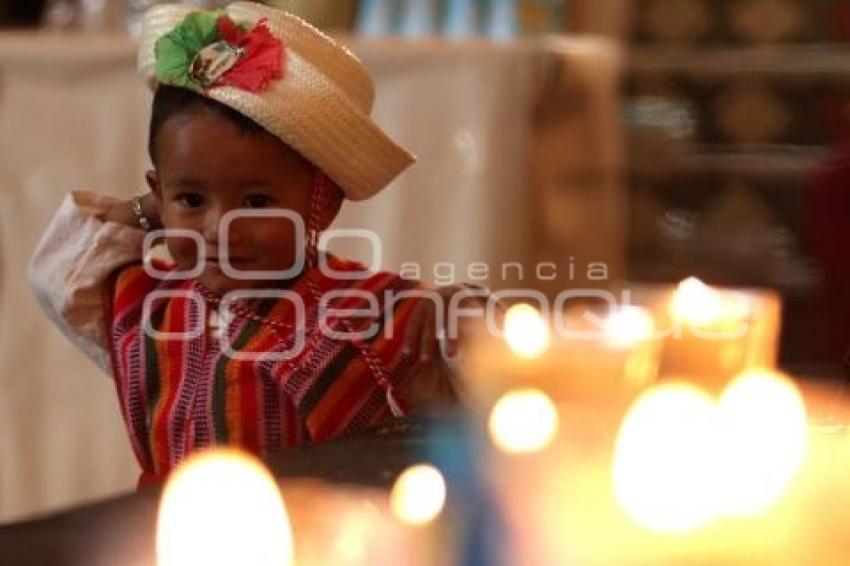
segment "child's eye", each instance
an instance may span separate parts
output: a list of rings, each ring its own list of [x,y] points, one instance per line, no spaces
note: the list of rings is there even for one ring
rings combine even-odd
[[[261,195],[253,195],[245,198],[244,203],[245,208],[262,208],[266,207],[271,203],[271,199],[269,197]]]
[[[180,204],[188,208],[195,208],[199,207],[203,203],[203,199],[200,195],[192,193],[183,193],[185,194],[178,195],[175,200]]]

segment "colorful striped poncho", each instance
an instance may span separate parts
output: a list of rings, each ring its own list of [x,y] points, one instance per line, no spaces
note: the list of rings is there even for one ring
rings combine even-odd
[[[337,280],[311,268],[286,290],[288,297],[253,300],[248,311],[254,316],[232,315],[223,323],[218,336],[207,327],[209,312],[219,310],[204,299],[195,281],[151,277],[140,264],[117,270],[105,297],[108,342],[121,409],[135,454],[143,470],[141,484],[160,481],[190,452],[214,445],[236,445],[259,456],[364,429],[391,418],[393,401],[404,409],[406,394],[422,371],[417,355],[404,349],[404,329],[421,297],[422,286],[391,273],[368,274],[360,264],[330,257],[329,264],[335,271],[364,274],[363,279]],[[371,293],[378,301],[380,316],[361,319],[353,326],[350,319],[327,317],[326,328],[353,330],[373,329],[372,335],[359,340],[344,339],[319,329],[319,305],[311,288],[322,293],[344,290],[355,291],[328,304],[335,309],[367,308],[365,293]],[[296,328],[304,328],[304,342],[299,354],[284,360],[293,348]],[[293,298],[303,299],[305,317],[298,315]],[[451,385],[439,388],[444,397],[453,397]]]

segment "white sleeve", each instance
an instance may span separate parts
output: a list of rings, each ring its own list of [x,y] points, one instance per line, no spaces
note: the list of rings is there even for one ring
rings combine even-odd
[[[75,191],[66,196],[39,243],[28,267],[28,280],[38,300],[48,316],[74,345],[108,373],[112,373],[104,327],[103,285],[117,267],[141,259],[145,232],[127,225],[100,220],[104,213],[117,199],[89,192]]]

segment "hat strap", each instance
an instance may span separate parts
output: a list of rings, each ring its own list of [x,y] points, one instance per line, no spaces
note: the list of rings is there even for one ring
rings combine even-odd
[[[315,175],[311,199],[311,209],[307,224],[307,248],[306,253],[308,270],[318,267],[318,242],[321,232],[330,225],[344,198],[344,193],[330,178],[317,168]],[[400,417],[406,415],[406,410],[396,395],[395,390],[390,378],[390,373],[377,354],[373,351],[368,342],[354,340],[353,344],[361,355],[379,387],[384,391],[387,403],[393,416]],[[316,304],[320,303],[322,293],[313,279],[308,277],[307,284]],[[354,331],[350,322],[344,319],[341,323],[346,332]]]
[[[320,235],[330,224],[339,208],[344,197],[342,190],[325,174],[318,167],[315,172],[313,188],[312,189],[310,214],[307,220],[306,233],[306,257],[308,269],[318,267],[318,243]]]

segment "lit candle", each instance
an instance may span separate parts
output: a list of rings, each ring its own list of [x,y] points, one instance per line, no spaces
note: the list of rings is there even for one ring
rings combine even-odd
[[[638,522],[658,531],[671,533],[691,531],[706,525],[715,519],[718,510],[717,495],[713,487],[713,479],[717,474],[715,406],[710,396],[693,386],[673,383],[659,386],[648,391],[636,401],[624,419],[615,448],[612,473],[615,493],[626,512]]]
[[[836,529],[839,513],[828,513],[817,498],[831,492],[846,499],[850,492],[833,473],[831,485],[812,481],[812,471],[827,465],[828,459],[807,459],[807,426],[802,398],[795,385],[781,375],[763,371],[741,374],[718,398],[692,384],[669,382],[646,389],[629,409],[615,438],[609,445],[593,430],[614,424],[611,413],[593,413],[595,419],[571,406],[561,407],[564,434],[543,454],[507,456],[500,450],[492,480],[500,486],[520,557],[541,564],[588,563],[690,564],[773,563],[793,547],[800,564],[814,542],[824,540],[824,533],[806,526],[817,515],[818,525]],[[846,471],[850,453],[842,446],[842,470]],[[840,554],[833,543],[826,553],[832,558]]]
[[[725,388],[718,401],[718,415],[720,424],[719,441],[723,451],[724,472],[719,479],[723,486],[723,513],[733,516],[753,516],[768,510],[782,497],[800,469],[806,456],[808,443],[808,430],[805,405],[796,385],[782,375],[762,370],[750,370],[737,377]]]
[[[219,449],[192,456],[174,472],[164,489],[158,515],[156,549],[158,566],[182,566],[197,564],[208,566],[241,564],[285,566],[293,563],[293,545],[291,529],[283,500],[276,482],[263,465],[251,456],[234,450]]]
[[[536,389],[521,389],[509,391],[495,403],[488,421],[488,429],[493,443],[500,449],[509,453],[529,453],[541,450],[551,443],[558,429],[558,413],[555,404],[545,393]]]
[[[622,426],[615,451],[614,481],[620,501],[639,521],[659,530],[691,530],[692,526],[702,526],[719,516],[754,516],[767,510],[781,498],[801,467],[806,452],[808,431],[804,403],[796,386],[784,376],[767,371],[748,371],[735,378],[716,400],[695,386],[671,383],[648,390],[631,408]],[[678,515],[695,519],[683,521]]]
[[[516,355],[526,359],[535,359],[545,352],[550,343],[550,330],[547,322],[535,308],[527,304],[522,303],[511,306],[506,313],[504,327],[505,341],[508,346]]]
[[[463,370],[477,405],[489,414],[495,401],[514,388],[533,387],[546,394],[557,404],[567,401],[619,404],[656,379],[660,342],[655,335],[653,317],[646,309],[630,306],[613,308],[607,316],[595,315],[586,311],[570,311],[561,315],[554,327],[530,305],[516,305],[509,310],[505,318],[504,334],[501,338],[480,327],[471,332]]]
[[[635,306],[614,307],[605,315],[595,315],[585,310],[569,310],[553,325],[529,305],[522,305],[506,315],[504,336],[493,335],[480,329],[471,335],[464,367],[474,406],[489,435],[488,485],[493,485],[501,500],[513,537],[508,546],[514,550],[516,563],[543,564],[572,563],[552,560],[551,548],[540,540],[547,539],[549,526],[543,512],[551,493],[542,489],[553,471],[551,464],[558,459],[565,448],[581,463],[600,446],[609,446],[616,431],[610,424],[618,410],[656,377],[660,343],[655,333],[654,319],[648,310]]]
[[[624,414],[571,403],[557,405],[557,434],[551,438],[543,421],[532,427],[516,420],[529,418],[528,406],[539,407],[535,414],[545,415],[544,395],[527,387],[509,392],[497,402],[489,420],[493,449],[489,451],[488,482],[496,487],[511,535],[509,562],[539,564],[797,564],[850,562],[845,508],[850,504],[850,428],[830,426],[828,434],[807,425],[813,399],[808,388],[805,400],[797,385],[785,376],[769,370],[749,370],[736,376],[717,394],[692,383],[669,381],[645,389]],[[836,416],[835,398],[829,398],[828,410]]]
[[[446,498],[446,486],[442,474],[433,466],[426,464],[418,464],[403,471],[395,481],[390,496],[390,506],[395,516],[403,522],[414,525],[425,525],[433,521],[440,513],[444,506]]]
[[[668,300],[668,330],[662,352],[660,374],[696,381],[714,391],[719,391],[736,375],[746,369],[756,367],[774,367],[776,362],[780,303],[776,294],[764,291],[717,290],[694,278],[688,278],[680,283]]]

